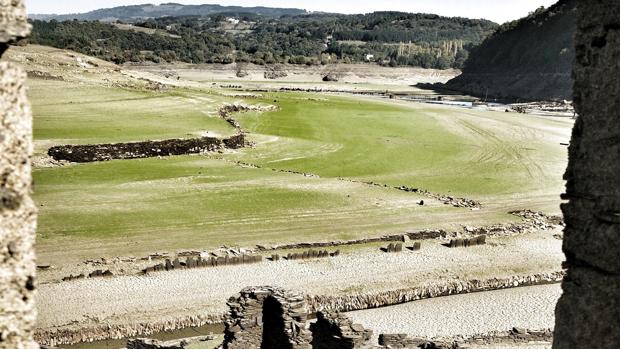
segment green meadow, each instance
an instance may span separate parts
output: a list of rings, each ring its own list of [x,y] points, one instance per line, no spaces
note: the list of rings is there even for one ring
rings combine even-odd
[[[454,228],[515,220],[507,212],[512,209],[540,209],[555,214],[563,185],[561,175],[566,163],[566,148],[560,144],[570,137],[571,120],[379,100],[297,93],[274,93],[244,103],[277,104],[278,112],[246,113],[235,115],[255,146],[238,151],[215,154],[96,163],[34,169],[35,198],[40,207],[38,250],[41,260],[76,260],[100,256],[137,255],[180,249],[206,249],[215,247],[358,238],[425,228]],[[135,91],[116,88],[70,86],[52,99],[48,90],[61,83],[40,82],[31,88],[37,147],[42,150],[49,144],[94,143],[195,136],[207,132],[231,135],[235,130],[213,113],[221,103],[234,101],[213,93],[191,90],[164,92]],[[451,207],[423,196],[393,189],[366,185],[359,181],[372,181],[390,186],[408,186],[481,201],[485,207],[479,211]],[[304,172],[316,176],[304,176],[286,171]],[[258,166],[238,166],[237,161]]]
[[[218,105],[226,100],[216,95],[182,89],[166,92],[125,89],[114,87],[93,86],[53,81],[30,80],[29,95],[35,117],[34,136],[36,140],[56,144],[86,144],[164,139],[200,136],[201,132],[210,131],[218,134],[229,135],[235,132],[216,113]]]

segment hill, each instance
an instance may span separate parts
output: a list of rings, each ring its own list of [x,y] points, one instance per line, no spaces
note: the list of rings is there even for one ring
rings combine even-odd
[[[467,57],[468,51],[496,29],[498,24],[484,20],[442,17],[436,15],[393,12],[380,12],[364,15],[310,14],[267,17],[250,13],[240,14],[222,14],[153,18],[129,24],[105,23],[98,21],[34,21],[31,43],[73,50],[117,63],[132,62],[156,62],[219,63],[250,62],[258,64],[288,63],[295,64],[314,64],[372,62],[393,66],[415,66],[441,69],[460,68]]]
[[[104,9],[100,9],[86,13],[61,15],[49,14],[38,14],[30,15],[30,18],[41,20],[56,20],[60,21],[78,19],[78,20],[101,21],[113,22],[119,20],[129,22],[138,21],[150,18],[157,18],[169,16],[188,16],[192,15],[203,16],[221,13],[250,13],[258,15],[278,17],[285,15],[297,15],[306,13],[304,9],[286,8],[252,7],[230,6],[213,5],[209,4],[199,5],[186,5],[174,3],[165,3],[167,4],[155,5],[149,4],[117,7]]]
[[[571,76],[572,64],[575,54],[573,36],[575,32],[575,20],[576,0],[562,0],[547,9],[540,9],[523,19],[502,25],[497,31],[471,52],[469,59],[466,61],[462,75],[448,82],[446,88],[481,97],[535,100],[564,99],[568,100],[572,98],[572,83]]]

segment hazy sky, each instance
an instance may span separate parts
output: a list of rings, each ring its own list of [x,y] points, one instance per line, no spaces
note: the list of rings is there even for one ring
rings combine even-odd
[[[201,4],[208,3],[226,5],[281,7],[292,7],[315,11],[337,12],[344,13],[365,13],[383,10],[392,10],[412,12],[434,13],[447,16],[458,16],[472,18],[485,18],[500,23],[522,17],[541,6],[549,6],[558,0],[390,0],[386,1],[376,0],[240,0],[172,0],[160,1],[136,0],[25,0],[29,13],[50,14],[80,13],[96,9],[125,5],[132,5],[150,3],[158,4],[171,2],[187,4]]]

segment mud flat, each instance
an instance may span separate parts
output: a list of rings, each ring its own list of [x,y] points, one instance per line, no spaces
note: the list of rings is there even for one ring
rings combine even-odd
[[[422,250],[388,254],[375,249],[349,251],[335,258],[299,261],[266,262],[252,265],[227,266],[219,268],[193,269],[156,273],[146,276],[128,276],[87,279],[40,285],[37,302],[39,313],[37,339],[46,344],[65,344],[83,341],[126,337],[149,331],[155,332],[193,326],[199,326],[215,321],[228,310],[224,301],[248,285],[274,285],[315,295],[350,296],[387,291],[441,285],[457,280],[482,280],[558,272],[563,258],[560,240],[554,238],[549,231],[516,237],[512,236],[490,238],[487,245],[460,249],[449,249],[437,241],[422,244]],[[163,325],[146,327],[141,325],[154,323]]]
[[[515,327],[534,329],[546,329],[553,328],[555,319],[554,312],[555,306],[562,292],[559,284],[525,287],[428,299],[389,307],[351,312],[347,313],[354,321],[374,330],[375,334],[384,333],[404,333],[417,337],[430,337],[428,338],[462,336],[466,338],[473,337],[478,334],[509,330]]]

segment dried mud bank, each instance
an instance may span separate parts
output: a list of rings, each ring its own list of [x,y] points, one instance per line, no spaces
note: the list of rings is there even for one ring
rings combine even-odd
[[[561,282],[566,274],[562,271],[550,273],[538,274],[526,276],[514,276],[506,278],[495,278],[484,280],[453,281],[440,284],[404,289],[365,294],[335,296],[325,295],[313,295],[306,298],[312,312],[327,311],[345,312],[377,308],[401,304],[423,299],[433,298],[453,295],[489,291],[528,286],[542,285]]]
[[[54,329],[38,330],[34,333],[34,338],[37,343],[48,346],[68,345],[114,339],[120,339],[132,337],[148,336],[157,333],[188,328],[200,327],[213,324],[220,324],[224,322],[226,313],[220,314],[211,314],[189,315],[179,319],[133,324],[110,324],[102,323],[84,324],[80,329],[66,329],[58,330]]]
[[[563,271],[544,274],[537,274],[525,276],[515,276],[501,279],[495,278],[483,280],[455,281],[434,285],[367,294],[337,296],[319,295],[309,295],[305,296],[309,314],[314,314],[320,312],[343,312],[391,306],[424,299],[477,292],[491,291],[526,286],[542,285],[560,282],[564,275]],[[188,314],[179,318],[147,323],[125,324],[101,323],[97,320],[70,328],[60,329],[40,329],[35,334],[35,338],[40,344],[54,346],[123,338],[145,336],[164,331],[172,331],[192,327],[198,327],[210,324],[222,324],[226,319],[226,314],[202,314]]]

